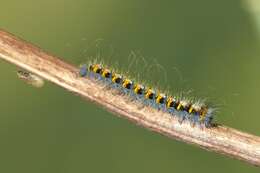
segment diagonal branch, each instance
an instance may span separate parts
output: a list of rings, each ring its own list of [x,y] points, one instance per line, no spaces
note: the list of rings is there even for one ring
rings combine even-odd
[[[127,98],[114,93],[110,91],[105,90],[103,86],[95,81],[85,78],[84,79],[78,76],[78,68],[75,67],[65,62],[18,38],[6,32],[0,30],[0,58],[14,64],[58,85],[99,105],[114,113],[120,117],[126,118],[137,124],[153,131],[188,143],[197,145],[204,149],[217,152],[249,163],[260,167],[260,137],[255,136],[230,128],[223,126],[202,129],[197,127],[192,127],[189,123],[185,122],[181,124],[174,118],[165,113],[153,110],[149,108],[145,107],[140,108],[137,104],[131,101]]]

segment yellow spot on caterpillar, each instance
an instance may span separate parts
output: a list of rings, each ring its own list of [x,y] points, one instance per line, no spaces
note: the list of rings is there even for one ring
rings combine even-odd
[[[155,95],[155,91],[153,89],[149,88],[148,88],[145,93],[145,98],[148,99],[153,99]]]
[[[191,106],[189,110],[187,111],[190,113],[192,113],[193,109],[194,110],[192,106]]]
[[[127,79],[126,78],[123,82],[123,87],[127,89],[131,89],[133,84],[133,82],[131,80]]]
[[[113,73],[112,76],[112,82],[115,83],[120,84],[122,80],[122,76],[116,73]]]
[[[203,106],[204,107],[201,107],[200,111],[199,109],[200,120],[204,120],[206,116],[208,110],[207,107]]]
[[[182,106],[182,104],[180,102],[177,107],[177,110],[180,110]]]
[[[102,66],[99,64],[94,64],[92,67],[92,71],[96,73],[101,74],[102,72]]]
[[[156,98],[156,103],[161,104],[165,103],[166,97],[166,95],[162,93],[159,93]]]
[[[108,69],[103,69],[102,72],[102,77],[106,78],[110,78],[111,76],[111,71]]]
[[[139,84],[136,84],[134,87],[134,93],[138,94],[142,94],[144,90],[144,86]]]
[[[166,104],[167,108],[171,108],[175,106],[174,105],[176,101],[173,97],[169,96],[171,97],[168,97],[167,102]]]

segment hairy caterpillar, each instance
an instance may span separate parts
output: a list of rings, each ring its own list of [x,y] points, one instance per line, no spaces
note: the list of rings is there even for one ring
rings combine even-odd
[[[187,99],[177,97],[173,95],[167,95],[162,92],[137,82],[130,79],[126,76],[120,74],[115,71],[108,68],[101,64],[97,63],[87,65],[85,64],[80,67],[79,73],[81,77],[89,77],[103,82],[107,85],[136,100],[142,104],[153,108],[161,111],[168,112],[172,116],[177,116],[180,123],[184,121],[189,121],[193,125],[197,124],[201,126],[210,127],[213,125],[213,111],[214,109],[208,106],[204,103],[199,101],[193,102]]]

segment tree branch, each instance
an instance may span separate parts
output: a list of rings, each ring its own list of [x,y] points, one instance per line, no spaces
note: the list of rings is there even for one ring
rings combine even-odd
[[[101,106],[121,117],[126,118],[135,123],[153,131],[188,143],[197,145],[204,149],[221,153],[257,166],[260,166],[260,138],[249,134],[238,131],[234,129],[223,126],[219,126],[215,127],[202,129],[198,127],[193,127],[187,122],[180,124],[177,119],[165,113],[146,107],[140,108],[140,105],[131,101],[126,97],[120,96],[112,91],[105,90],[103,85],[91,79],[79,77],[78,73],[79,69],[65,62],[18,38],[6,32],[0,30],[0,58],[18,66],[56,84]]]

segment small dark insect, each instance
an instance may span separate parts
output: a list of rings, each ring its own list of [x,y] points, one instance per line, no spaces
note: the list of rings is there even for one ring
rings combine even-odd
[[[18,70],[17,73],[18,77],[22,80],[31,85],[38,88],[42,87],[44,84],[44,80],[38,76],[25,70]]]

